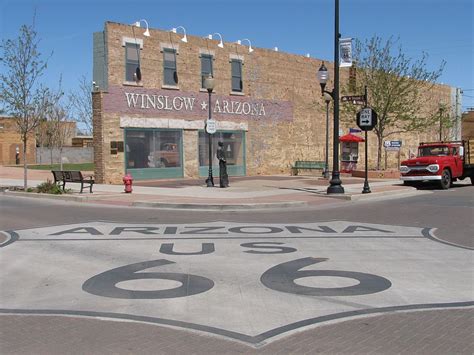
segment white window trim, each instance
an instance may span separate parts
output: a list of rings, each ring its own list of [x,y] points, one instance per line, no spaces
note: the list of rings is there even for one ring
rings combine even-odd
[[[240,60],[242,63],[243,65],[244,61],[244,57],[243,55],[231,54],[229,56],[229,62],[231,62],[233,60]]]
[[[174,44],[162,42],[160,42],[160,52],[163,52],[165,48],[166,49],[171,50],[175,50],[177,56],[179,53],[179,46],[178,44]]]
[[[143,49],[143,39],[138,39],[127,37],[122,37],[122,47],[125,47],[127,43],[132,44],[138,44],[140,45],[140,49]]]
[[[213,57],[213,60],[215,60],[215,51],[211,50],[204,49],[200,48],[199,51],[199,56],[201,57],[203,55],[209,55]]]

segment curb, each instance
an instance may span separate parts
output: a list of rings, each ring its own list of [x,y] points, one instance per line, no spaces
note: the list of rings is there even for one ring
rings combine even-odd
[[[304,201],[297,201],[277,203],[272,203],[230,204],[207,204],[185,203],[169,203],[151,202],[137,201],[132,203],[132,206],[137,207],[147,207],[161,209],[172,209],[195,210],[218,211],[229,211],[254,209],[269,209],[288,208],[307,207],[308,203]]]
[[[46,194],[30,192],[10,191],[3,191],[2,194],[8,196],[27,197],[41,199],[48,199],[65,201],[84,202],[87,197],[83,197],[70,195],[60,195]]]
[[[270,203],[224,204],[208,204],[186,203],[168,203],[140,201],[135,201],[128,206],[137,207],[144,207],[160,209],[171,209],[194,210],[221,211],[226,211],[266,209],[291,208],[307,207],[308,203],[305,201],[294,201]],[[60,195],[45,194],[13,191],[3,191],[2,195],[21,197],[53,200],[78,202],[85,203],[99,200],[102,196],[88,196]]]
[[[413,196],[428,194],[432,193],[432,191],[429,191],[413,189],[408,191],[390,191],[373,192],[365,194],[353,194],[349,193],[338,195],[337,194],[331,195],[320,195],[322,196],[336,199],[352,201],[362,201],[369,200],[386,199],[384,200],[403,198]]]
[[[311,204],[307,201],[296,201],[251,203],[231,204],[201,203],[178,203],[160,202],[136,201],[131,203],[127,206],[135,207],[163,209],[167,209],[207,211],[238,211],[247,210],[270,209],[296,208],[307,207]],[[413,189],[406,191],[390,191],[373,192],[366,194],[359,193],[355,194],[348,192],[344,194],[336,194],[328,195],[322,192],[315,195],[332,199],[348,201],[358,201],[385,200],[403,198],[407,197],[432,193],[431,191]],[[3,191],[2,195],[62,201],[70,201],[84,203],[95,201],[100,204],[100,199],[107,196],[95,195],[56,195],[35,193],[16,191]]]

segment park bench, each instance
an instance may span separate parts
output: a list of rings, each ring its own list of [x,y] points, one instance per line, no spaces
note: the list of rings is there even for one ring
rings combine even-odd
[[[292,166],[291,167],[291,171],[292,175],[298,175],[298,171],[301,170],[312,170],[314,169],[323,170],[323,174],[324,172],[325,166],[325,162],[323,161],[296,161],[294,165]]]
[[[55,183],[62,187],[63,191],[65,191],[65,186],[67,182],[77,183],[81,183],[81,188],[80,193],[84,192],[83,191],[84,187],[89,187],[91,193],[92,193],[92,189],[94,182],[93,176],[89,176],[85,177],[82,175],[81,171],[68,171],[54,170],[50,172],[52,172],[54,179]]]

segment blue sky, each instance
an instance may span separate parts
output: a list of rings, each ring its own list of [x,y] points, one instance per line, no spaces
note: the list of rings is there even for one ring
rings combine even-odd
[[[303,55],[308,53],[313,57],[333,61],[334,0],[167,0],[144,0],[140,1],[108,0],[0,0],[0,39],[15,38],[22,24],[31,24],[34,12],[36,8],[36,29],[41,40],[40,49],[44,55],[54,52],[43,79],[47,85],[55,86],[62,73],[64,90],[75,89],[81,75],[92,76],[92,33],[103,30],[104,22],[111,21],[130,24],[138,19],[146,19],[151,27],[166,30],[183,25],[189,35],[203,36],[215,32],[221,33],[225,41],[231,42],[244,38],[250,39],[254,47],[269,48],[278,47],[280,51]],[[415,59],[424,51],[429,54],[428,69],[435,70],[444,58],[447,63],[439,82],[463,89],[463,110],[474,105],[474,0],[340,0],[340,31],[343,37],[351,37],[365,40],[376,34],[385,39],[391,36],[398,37],[405,53]]]

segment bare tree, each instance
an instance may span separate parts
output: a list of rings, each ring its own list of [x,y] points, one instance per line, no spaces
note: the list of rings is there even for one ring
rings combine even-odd
[[[30,134],[35,132],[36,128],[44,117],[49,105],[49,90],[40,84],[39,80],[47,66],[48,58],[45,61],[38,49],[39,41],[33,25],[29,26],[21,25],[19,36],[15,39],[2,40],[1,44],[2,54],[1,62],[5,69],[0,75],[0,97],[4,109],[16,119],[17,124],[23,145],[24,185],[25,191],[27,187],[27,143]]]
[[[63,105],[59,101],[51,107],[49,115],[49,120],[53,128],[53,143],[52,147],[57,148],[59,152],[59,156],[60,170],[63,170],[63,161],[62,156],[64,147],[68,138],[73,134],[74,126],[70,124],[67,120],[69,111],[67,106]]]
[[[445,65],[444,60],[438,69],[431,71],[426,69],[427,53],[422,53],[421,59],[415,61],[405,56],[400,45],[391,38],[383,43],[381,38],[375,36],[364,43],[356,40],[354,51],[354,58],[357,64],[356,71],[356,80],[350,80],[343,90],[345,94],[363,94],[365,85],[368,89],[369,104],[378,114],[378,122],[374,129],[378,141],[377,169],[380,169],[381,163],[383,140],[391,135],[409,132],[419,131],[434,124],[439,118],[438,105],[431,110],[427,110],[430,100],[434,99],[430,94],[435,82],[440,76]],[[353,122],[357,108],[352,105],[343,105],[344,120]]]
[[[70,104],[71,110],[74,114],[77,122],[83,125],[84,131],[88,134],[92,134],[93,127],[92,118],[92,103],[91,84],[89,80],[84,75],[79,78],[79,86],[77,90],[69,93],[68,98]]]

